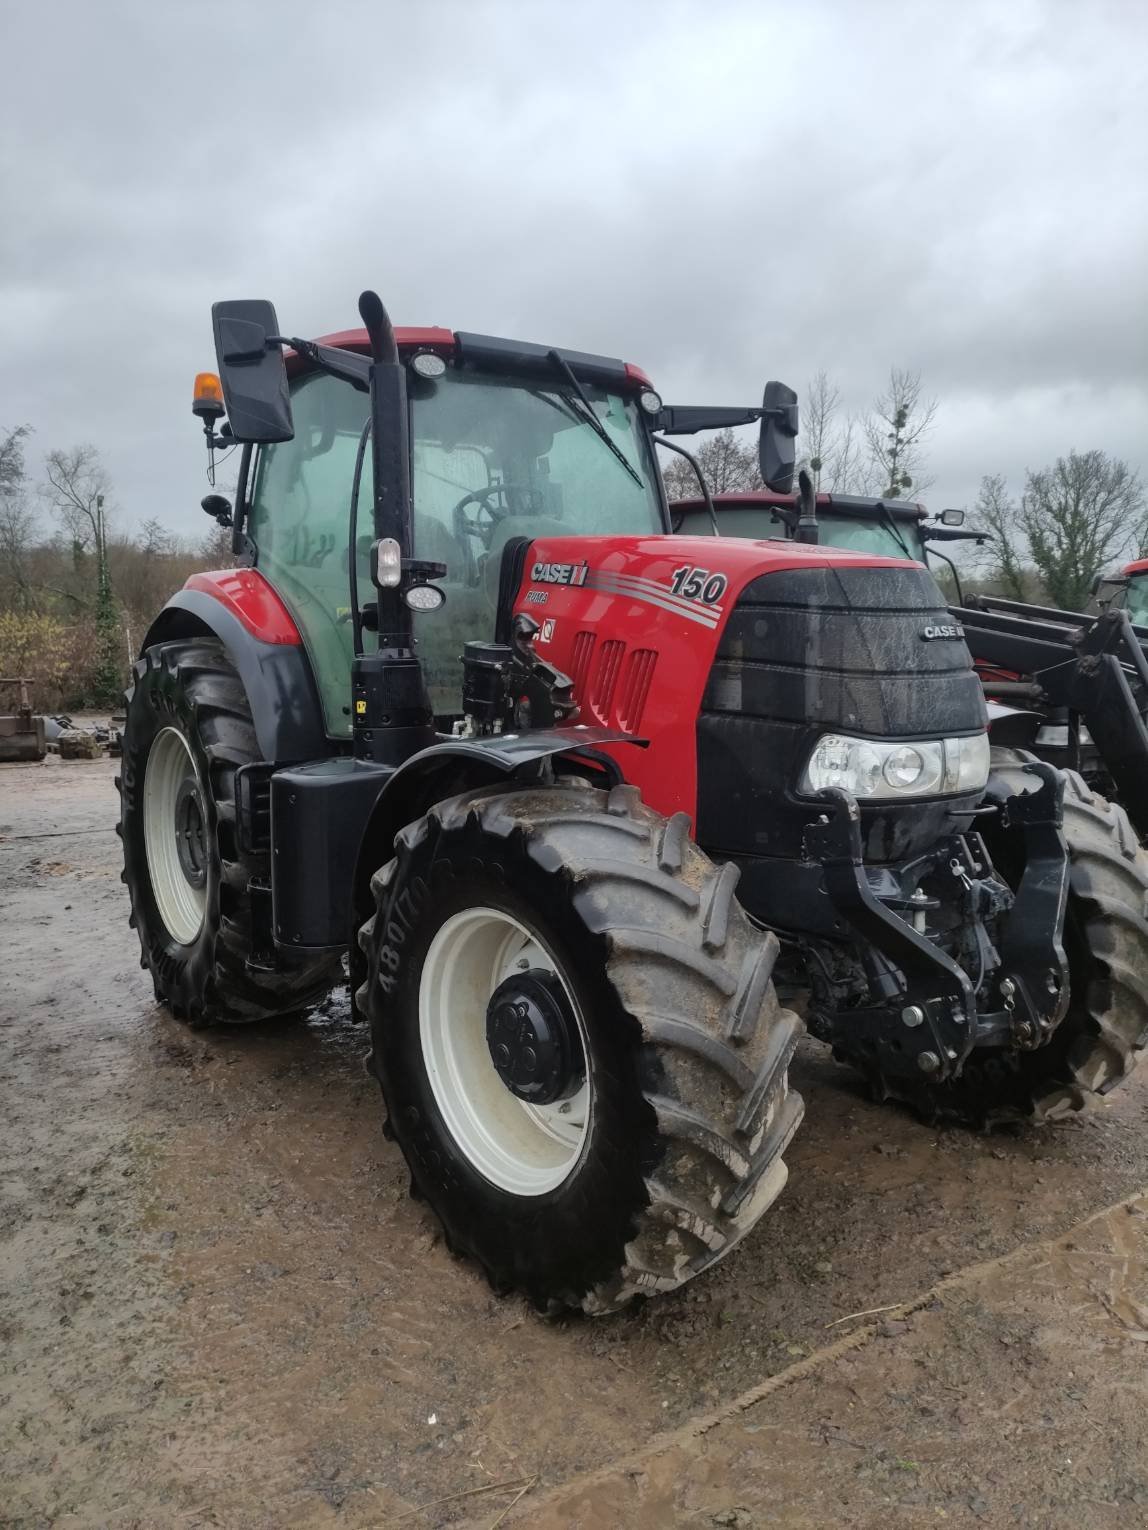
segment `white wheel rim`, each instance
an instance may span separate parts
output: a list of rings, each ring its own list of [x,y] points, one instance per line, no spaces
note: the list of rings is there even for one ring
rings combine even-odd
[[[523,1197],[542,1195],[558,1186],[573,1172],[587,1141],[593,1094],[587,1077],[572,1098],[549,1105],[534,1105],[517,1098],[502,1081],[491,1058],[486,1037],[487,1006],[496,987],[517,971],[541,968],[558,976],[578,1027],[584,1057],[590,1057],[584,1023],[566,978],[538,936],[511,915],[489,907],[474,907],[449,917],[434,936],[423,964],[419,992],[419,1024],[423,1059],[436,1103],[454,1142],[474,1168],[497,1187]]]
[[[189,880],[180,857],[176,813],[181,787],[190,775],[203,790],[188,742],[181,732],[171,726],[160,731],[153,742],[146,761],[143,798],[143,828],[149,875],[156,908],[168,932],[178,944],[192,944],[202,928],[206,904],[206,886],[195,887]]]

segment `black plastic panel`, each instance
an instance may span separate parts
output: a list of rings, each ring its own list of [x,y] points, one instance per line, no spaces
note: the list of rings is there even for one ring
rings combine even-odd
[[[275,942],[289,948],[345,948],[351,936],[353,875],[362,835],[374,804],[394,772],[390,768],[342,756],[276,772],[271,781],[272,881]]]
[[[952,627],[953,620],[930,573],[917,567],[851,568],[787,570],[762,576],[745,589],[726,625],[698,719],[698,839],[707,848],[723,854],[799,859],[804,828],[819,810],[795,792],[804,764],[820,733],[836,731],[876,737],[929,738],[974,732],[986,727],[983,692],[960,637],[925,637],[926,629]],[[938,799],[861,808],[866,859],[891,863],[910,857],[952,829],[953,816],[966,814],[974,799]]]

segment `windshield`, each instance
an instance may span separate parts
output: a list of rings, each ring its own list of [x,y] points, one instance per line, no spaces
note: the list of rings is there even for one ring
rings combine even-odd
[[[870,521],[819,512],[820,544],[857,551],[925,562],[925,548],[918,527],[910,522],[894,519],[892,528],[884,519]]]
[[[595,432],[562,382],[453,370],[430,382],[408,373],[411,425],[415,556],[446,565],[444,609],[415,617],[415,633],[435,711],[441,718],[460,713],[462,644],[470,638],[492,640],[502,551],[509,538],[580,534],[647,534],[662,530],[662,514],[650,449],[635,402],[583,383],[589,401],[636,478]],[[350,499],[356,449],[368,411],[367,396],[325,373],[308,373],[292,389],[295,437],[260,450],[248,525],[258,548],[258,563],[291,609],[304,638],[321,693],[328,734],[349,737],[352,642],[347,564]],[[372,593],[367,566],[371,536],[371,457],[368,451],[360,497],[358,549],[360,600],[365,603]]]
[[[553,534],[642,534],[661,529],[661,511],[649,456],[636,405],[616,394],[582,385],[599,421],[634,472],[629,472],[583,416],[578,399],[559,381],[530,385],[505,375],[450,371],[432,382],[410,378],[416,542],[434,540],[448,554],[438,560],[471,575],[509,536]],[[416,546],[420,556],[435,557],[429,546]]]
[[[503,550],[510,539],[579,534],[643,535],[662,530],[662,514],[651,455],[635,402],[583,383],[586,398],[632,472],[598,435],[561,379],[532,381],[491,373],[450,370],[432,382],[410,378],[416,556],[447,565],[445,609],[415,623],[432,703],[438,716],[459,712],[462,643],[471,638],[492,639]]]
[[[833,515],[830,511],[818,509],[819,544],[901,558],[907,557],[925,563],[925,549],[918,527],[910,522],[895,520],[896,535],[885,521]],[[761,540],[788,536],[784,522],[773,507],[748,504],[732,506],[717,500],[715,510],[721,536]],[[692,505],[684,511],[674,510],[675,530],[683,535],[712,535],[712,526],[705,508]]]
[[[1134,625],[1148,626],[1148,572],[1147,574],[1130,576],[1125,597],[1125,605],[1129,618]]]

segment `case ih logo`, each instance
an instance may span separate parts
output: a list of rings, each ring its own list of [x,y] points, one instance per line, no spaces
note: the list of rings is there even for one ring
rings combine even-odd
[[[959,624],[938,624],[925,626],[920,633],[920,637],[924,640],[946,639],[957,640],[963,639],[965,635],[964,627]]]
[[[532,582],[580,586],[585,584],[588,572],[588,566],[585,562],[578,564],[536,562],[531,568],[531,578]]]

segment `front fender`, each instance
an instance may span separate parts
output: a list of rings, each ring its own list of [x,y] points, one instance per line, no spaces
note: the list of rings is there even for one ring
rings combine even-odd
[[[988,733],[991,745],[1012,748],[1030,749],[1035,743],[1038,732],[1044,721],[1043,715],[1033,711],[1011,708],[993,700],[986,700],[989,723]]]
[[[571,727],[484,738],[444,740],[414,755],[392,774],[379,794],[365,823],[360,841],[353,886],[352,919],[356,928],[369,911],[369,886],[372,875],[392,856],[394,839],[399,830],[422,815],[432,804],[474,787],[519,780],[525,783],[536,777],[545,762],[557,756],[592,756],[614,785],[622,777],[614,759],[595,753],[604,744],[630,743],[645,748],[647,741],[617,730],[599,727]]]

